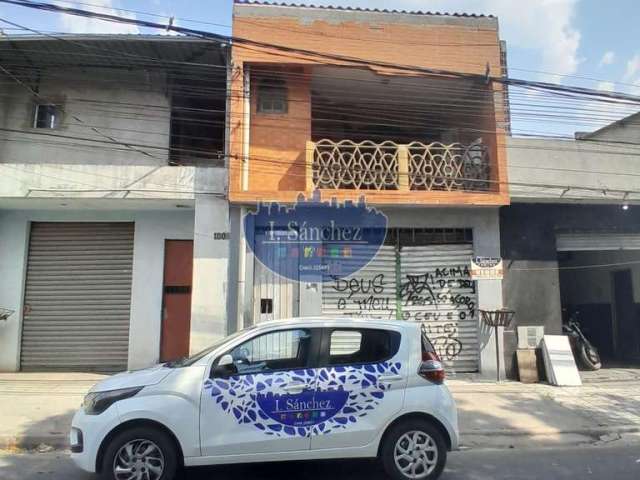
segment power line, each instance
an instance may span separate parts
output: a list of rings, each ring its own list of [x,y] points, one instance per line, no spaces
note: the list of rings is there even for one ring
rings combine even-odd
[[[398,41],[369,38],[365,39],[358,37],[354,37],[334,35],[329,35],[323,32],[317,32],[312,30],[278,26],[270,24],[267,28],[274,30],[289,31],[305,35],[319,36],[319,37],[378,43],[402,46],[411,45],[421,46],[456,47],[460,46],[467,47],[495,46],[495,43],[451,42],[447,43],[439,42],[435,43],[423,42],[415,43],[403,41]],[[172,18],[179,21],[220,27],[228,29],[233,29],[232,25],[224,24],[168,15],[164,15],[145,11],[111,7],[91,3],[65,0],[59,0],[58,3],[74,4],[99,8],[105,10],[118,10],[120,11],[170,20]],[[609,81],[614,84],[633,87],[637,85],[623,82],[607,80],[583,75],[569,74],[563,74],[546,71],[521,68],[510,66],[508,70],[512,70],[568,78],[575,78],[597,82]],[[243,23],[261,26],[260,22],[253,22],[243,17]]]
[[[442,76],[475,79],[484,81],[488,79],[506,85],[512,85],[558,92],[568,92],[622,99],[640,100],[637,96],[616,92],[606,92],[580,87],[533,81],[451,71],[363,59],[362,58],[303,49],[274,44],[233,36],[227,36],[210,32],[171,25],[167,25],[119,16],[60,6],[47,3],[28,0],[0,0],[0,2],[10,4],[52,12],[74,15],[89,18],[95,18],[107,21],[164,30],[170,30],[190,36],[207,39],[223,44],[233,43],[233,45],[248,48],[248,46],[266,48],[292,54],[300,54],[313,57],[333,60],[366,66],[375,66],[400,71]]]
[[[579,187],[578,186],[578,188],[579,188]]]
[[[18,84],[22,86],[36,98],[41,101],[46,101],[46,99],[33,89],[29,86],[14,76],[10,71],[5,68],[0,64],[0,70],[7,75],[15,80]],[[103,133],[98,129],[94,127],[91,127],[91,130],[103,137],[113,142],[118,142],[112,137]],[[144,155],[153,157],[150,153],[137,150],[131,145],[119,142],[124,146]],[[79,123],[84,124],[83,120],[76,115],[70,114],[71,118],[72,118]],[[64,109],[61,110],[64,112]]]

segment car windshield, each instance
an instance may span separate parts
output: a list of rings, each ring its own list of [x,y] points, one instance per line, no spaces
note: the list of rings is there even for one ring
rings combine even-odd
[[[189,357],[184,357],[180,359],[168,362],[164,364],[165,367],[172,368],[184,367],[192,365],[211,352],[225,344],[256,328],[255,326],[252,326],[238,331],[224,338],[201,351]]]

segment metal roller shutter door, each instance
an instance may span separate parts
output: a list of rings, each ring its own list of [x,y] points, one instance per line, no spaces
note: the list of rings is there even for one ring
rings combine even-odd
[[[354,274],[343,279],[324,279],[322,290],[322,314],[328,316],[372,317],[394,319],[396,318],[396,257],[395,246],[382,246],[374,258],[363,268]],[[352,257],[340,260],[347,266],[350,261],[355,262],[364,255],[370,259],[370,247],[362,247],[354,246],[352,250]]]
[[[556,234],[556,245],[557,251],[582,251],[605,250],[640,250],[640,234],[616,233],[597,233],[594,232],[590,233]]]
[[[22,370],[105,371],[119,371],[127,368],[134,228],[134,223],[32,223],[25,290],[25,310],[22,333],[21,366]]]
[[[472,244],[450,244],[409,247],[401,247],[401,276],[402,318],[411,321],[417,321],[423,324],[427,333],[448,369],[458,372],[477,372],[479,355],[476,282],[470,279],[469,267],[472,254]]]

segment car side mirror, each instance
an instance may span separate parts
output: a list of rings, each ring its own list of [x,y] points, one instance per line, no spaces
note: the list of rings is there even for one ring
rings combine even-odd
[[[227,378],[233,375],[238,373],[238,369],[234,363],[233,358],[230,354],[224,354],[218,361],[216,365],[212,368],[211,375],[212,378]]]

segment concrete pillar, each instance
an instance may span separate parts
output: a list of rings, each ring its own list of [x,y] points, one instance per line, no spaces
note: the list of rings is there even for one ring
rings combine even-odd
[[[502,280],[478,280],[477,284],[478,292],[478,323],[480,358],[480,376],[488,380],[495,380],[497,371],[495,333],[494,328],[488,327],[483,323],[479,310],[495,310],[503,308],[502,287]],[[498,210],[496,210],[494,214],[486,216],[483,221],[475,225],[473,232],[473,250],[475,256],[501,257]],[[500,378],[505,379],[505,363],[503,359],[504,346],[503,341],[503,329],[499,327],[498,336],[501,355],[500,364]]]
[[[229,257],[229,236],[230,229],[228,204],[225,198],[206,194],[197,194],[195,204],[193,277],[190,342],[190,352],[194,353],[205,348],[228,334],[227,321],[228,271]]]
[[[29,233],[29,222],[20,212],[0,212],[0,273],[0,307],[15,311],[8,319],[0,322],[0,372],[13,372],[19,369],[19,354],[23,304],[24,286]]]

